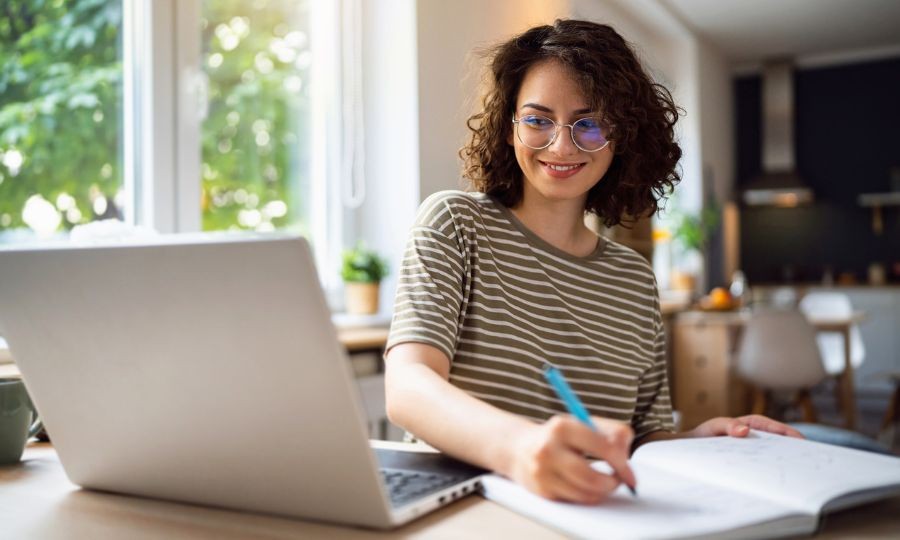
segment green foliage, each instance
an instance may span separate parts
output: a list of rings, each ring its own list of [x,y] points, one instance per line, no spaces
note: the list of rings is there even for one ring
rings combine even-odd
[[[353,249],[343,251],[342,258],[341,278],[346,282],[378,283],[388,274],[387,262],[372,250],[368,249],[362,243],[358,243]]]
[[[310,153],[308,141],[310,137],[308,11],[307,3],[293,0],[270,0],[263,9],[243,0],[208,0],[204,3],[205,15],[202,39],[206,72],[209,78],[209,109],[202,135],[202,182],[203,230],[216,230],[232,228],[253,228],[258,218],[277,227],[307,222],[308,207]],[[288,214],[273,213],[265,208],[287,208]]]
[[[691,251],[704,252],[710,236],[718,226],[720,213],[718,205],[713,201],[708,201],[699,215],[686,212],[676,208],[672,215],[674,222],[673,236],[685,252]]]
[[[92,201],[101,195],[112,202],[121,184],[121,151],[118,120],[121,116],[121,63],[119,59],[121,16],[121,2],[101,0],[55,1],[39,0],[4,0],[0,5],[0,150],[9,162],[9,156],[22,156],[19,168],[0,163],[0,230],[24,227],[22,212],[26,199],[38,193],[53,204],[61,194],[69,194],[75,200],[62,225],[68,228],[91,219],[93,212]],[[116,212],[114,205],[109,203],[103,217],[112,217]]]
[[[21,215],[26,201],[36,193],[59,208],[63,228],[105,217],[121,217],[120,210],[111,204],[122,188],[122,0],[3,0],[0,4],[0,231],[26,227]],[[209,79],[207,116],[202,127],[202,225],[204,230],[283,227],[306,222],[308,213],[310,146],[308,0],[275,0],[248,2],[241,0],[203,0],[202,38],[204,67]],[[94,200],[101,196],[110,202],[100,216],[95,213]],[[11,168],[3,164],[5,154],[22,158],[21,166]]]

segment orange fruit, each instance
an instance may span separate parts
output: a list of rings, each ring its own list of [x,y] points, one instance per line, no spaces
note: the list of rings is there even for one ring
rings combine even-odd
[[[709,295],[709,298],[711,306],[717,309],[727,309],[731,307],[732,303],[732,297],[729,291],[725,288],[717,287],[712,290]]]

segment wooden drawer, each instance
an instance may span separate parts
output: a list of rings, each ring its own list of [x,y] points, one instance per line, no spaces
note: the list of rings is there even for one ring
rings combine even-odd
[[[681,429],[690,429],[710,418],[718,416],[735,416],[748,412],[746,388],[734,375],[733,359],[736,346],[736,333],[733,327],[717,324],[691,323],[676,321],[673,334],[672,384],[674,408],[681,413]]]

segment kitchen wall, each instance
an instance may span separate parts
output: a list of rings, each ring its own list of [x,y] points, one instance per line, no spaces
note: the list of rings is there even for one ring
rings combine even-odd
[[[884,232],[878,236],[872,230],[872,210],[858,206],[857,198],[860,193],[887,192],[890,188],[890,168],[900,166],[900,57],[850,64],[798,69],[795,74],[797,168],[814,191],[816,200],[812,206],[792,209],[768,208],[742,208],[740,220],[741,263],[751,283],[820,281],[825,267],[830,267],[836,276],[847,271],[860,281],[866,281],[868,266],[874,262],[890,265],[900,261],[900,206],[886,207],[883,212]],[[761,78],[757,75],[738,77],[734,82],[736,113],[736,177],[739,190],[761,170]]]

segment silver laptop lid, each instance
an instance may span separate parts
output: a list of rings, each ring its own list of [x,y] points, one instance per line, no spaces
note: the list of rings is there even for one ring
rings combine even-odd
[[[85,487],[262,512],[372,526],[389,526],[392,521],[367,439],[365,423],[344,352],[336,338],[307,243],[301,237],[160,238],[131,245],[0,250],[0,334],[5,336],[71,481]]]

